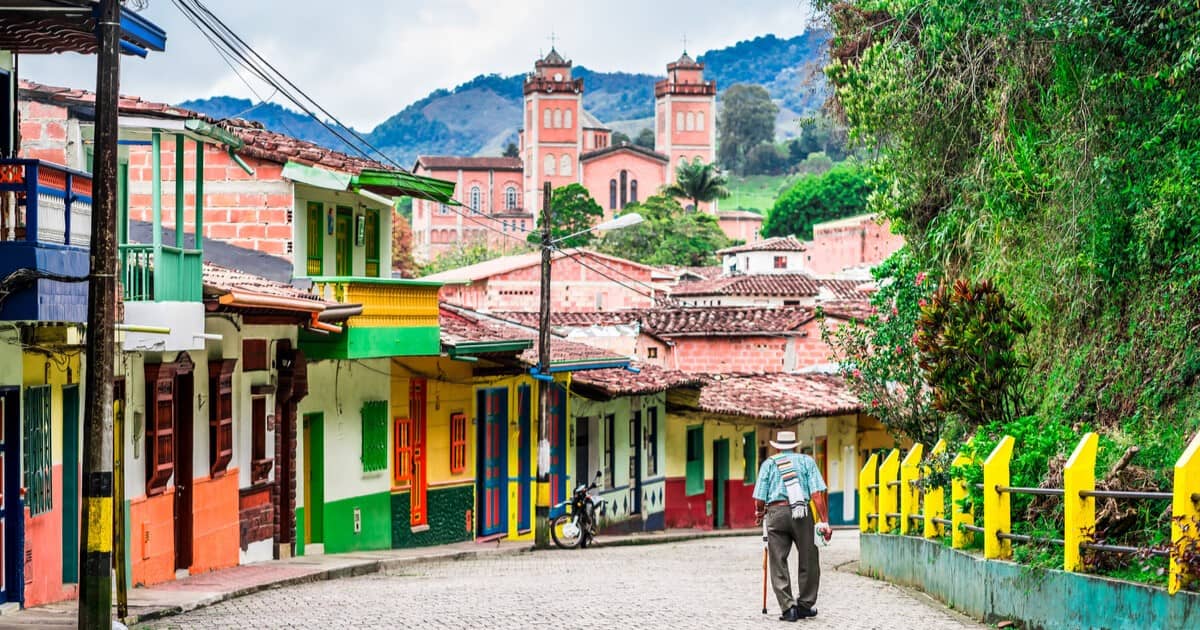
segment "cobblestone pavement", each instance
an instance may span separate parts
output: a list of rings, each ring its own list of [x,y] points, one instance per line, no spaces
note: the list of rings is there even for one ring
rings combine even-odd
[[[780,626],[773,594],[769,595],[769,615],[761,615],[761,541],[756,537],[706,539],[672,544],[542,552],[415,564],[387,573],[293,586],[262,592],[142,626],[148,628],[522,628],[559,626],[565,628],[763,628]],[[839,532],[832,545],[822,549],[822,582],[817,617],[799,623],[810,628],[984,628],[918,595],[835,567],[857,560],[857,533]]]

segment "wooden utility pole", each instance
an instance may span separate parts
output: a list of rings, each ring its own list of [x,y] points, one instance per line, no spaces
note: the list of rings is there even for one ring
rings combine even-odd
[[[541,254],[539,332],[538,343],[538,382],[539,400],[537,488],[535,516],[535,548],[549,548],[550,475],[551,445],[549,440],[551,412],[551,389],[554,385],[550,378],[550,328],[551,230],[552,213],[551,204],[551,184],[547,180],[544,184],[543,194]]]
[[[86,392],[87,404],[85,408],[82,485],[84,524],[81,534],[80,563],[82,570],[78,611],[78,627],[87,630],[111,629],[113,514],[113,392],[116,271],[117,251],[115,226],[118,147],[118,121],[120,6],[119,0],[101,0],[99,4],[96,102],[87,334]]]

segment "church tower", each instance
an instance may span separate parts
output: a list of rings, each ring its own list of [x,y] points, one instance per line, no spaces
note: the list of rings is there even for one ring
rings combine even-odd
[[[703,74],[704,64],[694,61],[685,50],[679,59],[667,65],[667,78],[656,83],[655,88],[656,105],[655,110],[656,150],[670,158],[667,176],[668,182],[674,182],[675,170],[684,160],[691,161],[698,159],[705,164],[715,162],[715,104],[717,88],[715,81],[705,81]],[[716,212],[715,204],[707,211]]]
[[[581,105],[584,80],[571,78],[572,61],[563,58],[553,47],[547,55],[536,62],[534,71],[527,76],[524,83],[524,124],[521,136],[521,152],[524,163],[524,181],[526,208],[535,215],[535,222],[539,221],[543,198],[542,189],[543,182],[548,181],[555,188],[582,181],[579,159],[582,144]]]

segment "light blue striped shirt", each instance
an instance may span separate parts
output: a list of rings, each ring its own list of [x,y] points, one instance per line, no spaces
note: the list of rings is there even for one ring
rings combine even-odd
[[[769,503],[782,500],[787,500],[787,493],[779,468],[771,458],[767,458],[760,467],[757,480],[753,494],[753,498]],[[793,452],[788,454],[797,473],[801,489],[806,492],[806,498],[811,498],[814,493],[827,491],[827,487],[813,458],[807,455]]]

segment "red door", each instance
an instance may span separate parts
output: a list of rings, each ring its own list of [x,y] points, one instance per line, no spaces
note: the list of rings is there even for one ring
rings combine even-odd
[[[427,385],[425,379],[412,379],[410,383],[410,440],[412,467],[412,475],[410,497],[411,525],[415,527],[427,525],[428,516],[427,495],[426,434],[426,393]]]

